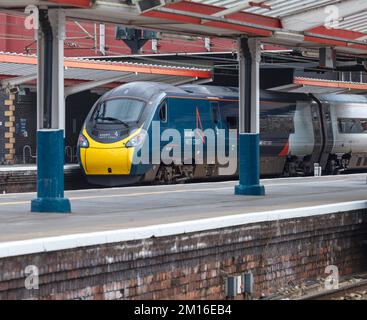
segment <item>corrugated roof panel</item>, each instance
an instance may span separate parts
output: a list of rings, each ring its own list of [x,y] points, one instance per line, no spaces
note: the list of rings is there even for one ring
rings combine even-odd
[[[65,72],[65,78],[69,79],[82,80],[98,80],[105,79],[110,77],[123,76],[128,74],[130,74],[125,72],[121,72],[98,70],[88,70],[88,72],[84,69],[72,68],[68,68]]]
[[[243,11],[273,17],[283,17],[292,14],[298,13],[307,10],[313,9],[327,5],[337,4],[341,0],[266,0],[264,1],[258,1],[260,2],[259,6],[249,4]],[[229,8],[235,7],[244,3],[244,1],[242,0],[192,0],[195,2],[222,7]]]
[[[367,29],[367,12],[362,12],[346,17],[341,21],[339,23],[340,28],[343,29],[356,31],[365,32]]]
[[[37,72],[36,66],[32,65],[15,64],[11,63],[0,63],[0,74],[3,75],[23,76],[34,74]]]
[[[347,8],[348,3],[347,0],[263,0],[265,1],[257,0],[248,1],[242,0],[191,0],[194,2],[207,5],[212,5],[229,9],[238,7],[240,11],[279,19],[283,23],[283,27],[292,31],[290,24],[297,25],[297,15],[306,13],[312,10],[318,9],[322,10],[328,6],[334,6],[340,10],[340,6]],[[345,11],[340,15],[341,17],[334,28],[349,31],[357,32],[366,34],[366,36],[362,35],[358,39],[353,39],[352,35],[346,36],[346,39],[352,40],[367,41],[367,14],[366,10],[358,10],[358,7],[349,7],[356,9],[347,11],[351,13],[347,16]],[[307,29],[302,29],[309,24],[311,29],[321,26],[323,24],[320,19],[320,13],[312,21],[312,17],[300,18],[299,22],[301,26],[299,31],[307,31]],[[325,20],[327,15],[331,20],[334,13],[325,11]],[[341,37],[337,29],[334,36]],[[293,30],[298,31],[297,27]],[[293,15],[294,17],[292,22]]]
[[[257,7],[251,7],[245,11],[249,12],[268,16],[280,18],[284,17],[288,15],[295,14],[309,10],[318,8],[327,5],[331,5],[340,2],[339,0],[275,0],[271,1],[266,1],[262,3],[270,7],[271,7],[271,10]]]

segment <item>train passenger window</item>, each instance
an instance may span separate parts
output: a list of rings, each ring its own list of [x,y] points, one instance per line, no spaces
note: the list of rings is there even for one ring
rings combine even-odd
[[[160,117],[160,121],[164,123],[168,122],[167,121],[167,102],[163,102],[160,107],[160,111],[159,113]]]
[[[260,121],[260,128],[261,132],[271,133],[278,134],[290,134],[295,132],[293,118],[288,116],[283,116],[267,115],[266,117],[262,117]]]
[[[338,121],[338,127],[339,133],[346,134],[363,134],[367,133],[367,119],[361,119],[343,118],[339,118]]]
[[[238,131],[238,103],[236,102],[230,102],[228,103],[222,102],[221,107],[220,105],[219,112],[220,120],[222,123],[224,128],[227,129],[237,129]]]

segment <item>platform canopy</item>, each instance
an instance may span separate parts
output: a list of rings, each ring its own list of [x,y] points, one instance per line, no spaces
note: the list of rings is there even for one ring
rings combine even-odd
[[[112,83],[112,87],[124,83],[132,81],[158,81],[176,85],[201,82],[207,83],[212,81],[212,72],[209,68],[207,69],[192,67],[178,67],[167,65],[124,62],[114,62],[77,58],[64,58],[66,94],[70,94],[98,87],[108,87]],[[10,87],[28,83],[33,83],[37,78],[37,57],[34,55],[29,55],[0,52],[0,87]]]
[[[222,0],[196,0],[188,1],[166,0],[59,0],[41,1],[5,0],[0,2],[0,10],[15,10],[23,11],[25,6],[32,4],[37,6],[64,7],[69,18],[82,19],[107,22],[177,33],[208,36],[237,37],[242,34],[253,36],[264,37],[263,42],[302,47],[313,47],[332,46],[342,51],[364,56],[367,52],[367,1],[363,0]]]

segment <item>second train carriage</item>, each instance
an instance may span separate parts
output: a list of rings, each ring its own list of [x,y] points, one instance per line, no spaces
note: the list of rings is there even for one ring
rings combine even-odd
[[[199,130],[203,132],[207,129],[217,132],[227,132],[224,140],[226,151],[238,144],[231,142],[228,133],[229,129],[238,129],[238,88],[191,85],[177,87],[161,83],[143,82],[135,82],[123,85],[108,92],[97,101],[87,117],[78,141],[78,154],[80,164],[88,180],[95,184],[112,186],[154,181],[167,183],[195,179],[217,177],[221,166],[217,161],[207,161],[207,154],[202,155],[204,163],[196,163],[195,159],[184,159],[184,151],[179,154],[180,159],[171,163],[154,162],[136,165],[134,159],[144,144],[149,144],[150,156],[154,150],[151,139],[153,135],[153,123],[159,123],[159,133],[163,135],[166,129],[176,129],[182,140],[182,149],[186,144],[205,143],[205,136],[202,140],[186,134],[185,130]],[[314,163],[319,163],[327,173],[337,173],[348,168],[367,168],[367,99],[361,96],[345,95],[323,95],[317,96],[261,91],[260,104],[260,131],[261,175],[289,176],[313,174]],[[161,153],[170,145],[170,141],[160,142],[158,148]],[[237,162],[236,152],[233,152],[235,158],[229,160]],[[238,175],[236,170],[231,176]],[[205,145],[202,152],[206,152]]]

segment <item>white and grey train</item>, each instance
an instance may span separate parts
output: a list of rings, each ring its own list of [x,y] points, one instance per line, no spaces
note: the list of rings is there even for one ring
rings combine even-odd
[[[330,174],[336,174],[349,169],[367,169],[367,100],[364,96],[352,95],[310,95],[311,100],[305,103],[298,103],[296,109],[294,119],[294,131],[289,138],[289,150],[284,171],[286,175],[309,174],[313,172],[313,163],[319,163],[325,173]]]

